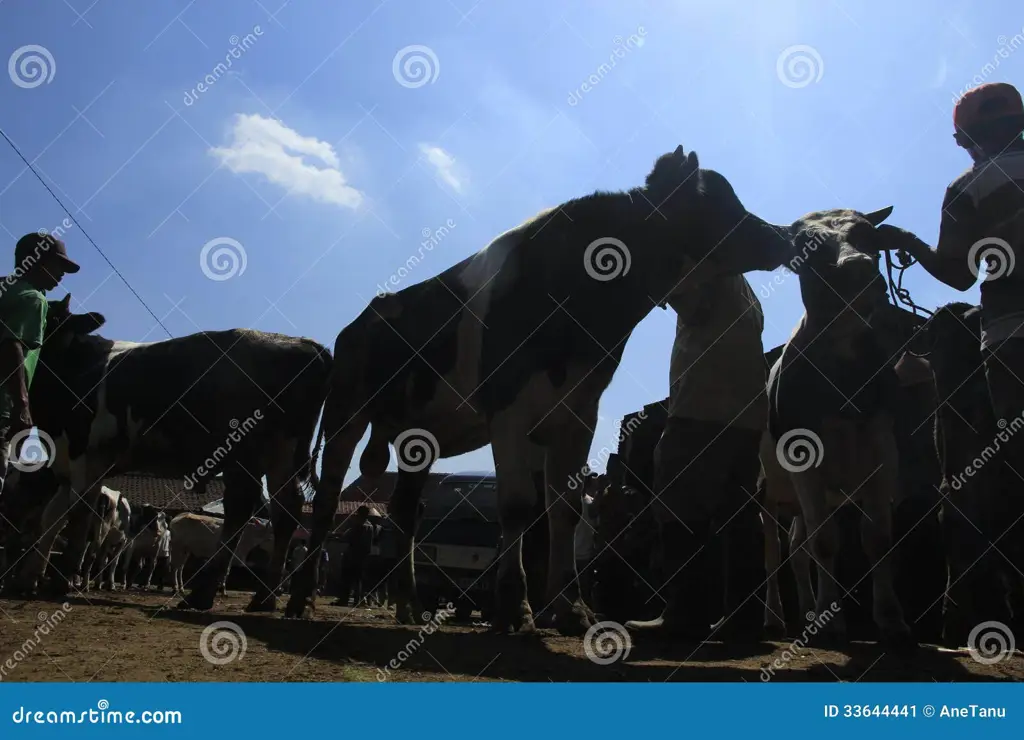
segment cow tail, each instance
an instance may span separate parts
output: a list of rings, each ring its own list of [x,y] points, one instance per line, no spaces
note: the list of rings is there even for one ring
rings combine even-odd
[[[308,436],[300,440],[296,447],[293,463],[300,480],[308,481],[315,490],[319,487],[319,478],[316,469],[320,448],[324,438],[324,428],[322,414],[318,425],[315,424],[308,428]],[[327,399],[330,394],[330,381],[333,365],[333,359],[325,348],[321,348],[321,357],[324,367],[325,375],[317,397],[317,405],[321,410],[326,409]]]

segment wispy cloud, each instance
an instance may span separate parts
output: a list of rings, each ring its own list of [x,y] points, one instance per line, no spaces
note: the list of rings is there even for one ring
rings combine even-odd
[[[464,179],[457,171],[455,160],[452,155],[439,146],[420,142],[419,149],[426,159],[436,169],[438,177],[457,192],[461,193],[463,189]]]
[[[254,115],[238,114],[235,119],[229,147],[213,147],[209,152],[235,173],[257,173],[292,193],[303,195],[317,201],[355,209],[363,202],[363,194],[346,183],[337,155],[330,144],[312,137],[304,136],[275,119]],[[322,162],[325,166],[305,160],[303,156]]]

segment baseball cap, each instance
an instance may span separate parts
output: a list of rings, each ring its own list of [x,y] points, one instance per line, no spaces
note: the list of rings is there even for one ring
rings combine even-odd
[[[41,260],[49,254],[54,255],[63,265],[64,271],[68,273],[76,273],[80,270],[80,266],[69,258],[63,241],[48,234],[35,232],[26,235],[18,240],[15,250],[15,258],[16,266],[23,266],[27,262],[33,263]]]
[[[953,114],[954,125],[959,130],[968,130],[978,125],[1010,117],[1024,116],[1024,104],[1020,93],[1013,85],[1006,83],[987,83],[966,92],[956,104]]]

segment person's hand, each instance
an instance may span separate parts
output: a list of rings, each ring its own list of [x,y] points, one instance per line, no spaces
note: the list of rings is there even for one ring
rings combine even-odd
[[[875,237],[879,251],[904,251],[916,258],[922,241],[915,234],[902,228],[887,224],[883,224],[875,228]]]
[[[10,431],[12,437],[35,426],[27,403],[21,403],[16,406],[13,420]]]

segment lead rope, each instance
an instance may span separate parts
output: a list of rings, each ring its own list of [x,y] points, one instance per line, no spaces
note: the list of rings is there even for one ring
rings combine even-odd
[[[890,251],[885,251],[886,268],[890,295],[894,305],[902,304],[908,306],[915,315],[923,314],[928,317],[932,316],[933,312],[915,303],[912,298],[908,289],[903,287],[904,272],[918,262],[908,253],[900,249],[897,253],[898,265],[894,265],[893,259]],[[897,276],[894,280],[893,271],[897,272]]]

